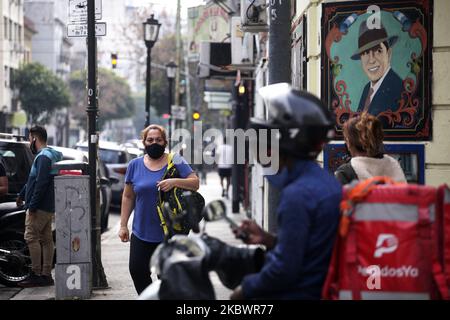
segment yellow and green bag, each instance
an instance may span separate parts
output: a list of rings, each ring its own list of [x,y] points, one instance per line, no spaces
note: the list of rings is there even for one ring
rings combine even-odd
[[[183,234],[187,235],[193,227],[199,223],[201,219],[201,213],[205,205],[205,201],[202,195],[198,192],[175,187],[167,192],[160,191],[157,209],[158,213],[165,236],[169,238],[175,234]],[[161,180],[172,178],[180,178],[179,173],[173,162],[174,153],[170,153],[168,157],[168,166]],[[164,214],[163,208],[165,203],[169,204],[171,217],[170,216],[171,223],[166,223],[168,218]],[[182,194],[186,191],[189,191],[189,203]]]

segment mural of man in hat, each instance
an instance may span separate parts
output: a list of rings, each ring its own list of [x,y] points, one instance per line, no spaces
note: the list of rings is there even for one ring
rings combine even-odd
[[[379,28],[368,29],[366,20],[360,26],[359,32],[358,47],[357,51],[351,56],[351,60],[361,60],[361,65],[370,82],[364,87],[357,111],[360,112],[366,111],[375,116],[381,112],[388,110],[396,111],[399,107],[399,102],[403,89],[402,78],[391,68],[392,48],[398,40],[398,36],[388,36],[387,31],[380,22]]]

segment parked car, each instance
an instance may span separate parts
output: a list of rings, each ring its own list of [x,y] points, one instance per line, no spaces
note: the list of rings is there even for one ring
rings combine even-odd
[[[0,133],[0,159],[5,167],[6,174],[8,179],[8,193],[4,196],[0,198],[0,202],[11,202],[16,200],[18,194],[26,183],[34,157],[30,149],[28,141],[25,141],[27,137],[8,134]]]
[[[101,231],[102,233],[107,230],[108,226],[109,214],[112,197],[112,192],[111,188],[112,184],[119,182],[117,179],[109,177],[108,172],[104,163],[99,159],[97,167],[97,177],[100,182],[100,203],[101,225]],[[70,148],[61,147],[55,146],[51,146],[51,148],[55,149],[63,154],[63,160],[73,160],[81,162],[88,162],[88,153],[83,151]]]
[[[138,139],[129,139],[131,140],[127,140],[123,145],[126,147],[138,148],[138,149],[142,150],[143,153],[145,149],[145,148],[143,144],[142,140]]]
[[[131,155],[132,159],[142,156],[144,154],[143,150],[139,149],[140,148],[130,147],[125,147],[129,154]]]
[[[112,204],[120,207],[124,185],[125,175],[128,165],[129,161],[134,157],[129,153],[125,147],[121,146],[116,143],[107,141],[99,141],[99,157],[102,162],[106,165],[108,172],[110,178],[116,178],[118,182],[111,185],[112,193]],[[76,149],[88,152],[88,146],[87,142],[81,142],[76,144]]]

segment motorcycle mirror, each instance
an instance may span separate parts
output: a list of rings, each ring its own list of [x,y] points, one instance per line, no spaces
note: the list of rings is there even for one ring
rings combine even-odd
[[[203,211],[203,216],[205,220],[209,222],[214,221],[220,220],[226,216],[226,205],[224,201],[222,200],[215,200],[206,205]]]

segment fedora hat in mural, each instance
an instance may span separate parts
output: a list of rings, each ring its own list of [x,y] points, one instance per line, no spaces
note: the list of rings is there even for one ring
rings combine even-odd
[[[387,31],[380,22],[380,28],[369,29],[367,25],[367,19],[361,23],[359,31],[358,45],[358,49],[351,57],[352,60],[360,60],[360,54],[370,49],[375,47],[381,43],[387,41],[387,42],[391,48],[398,40],[398,36],[394,36],[388,37]]]

